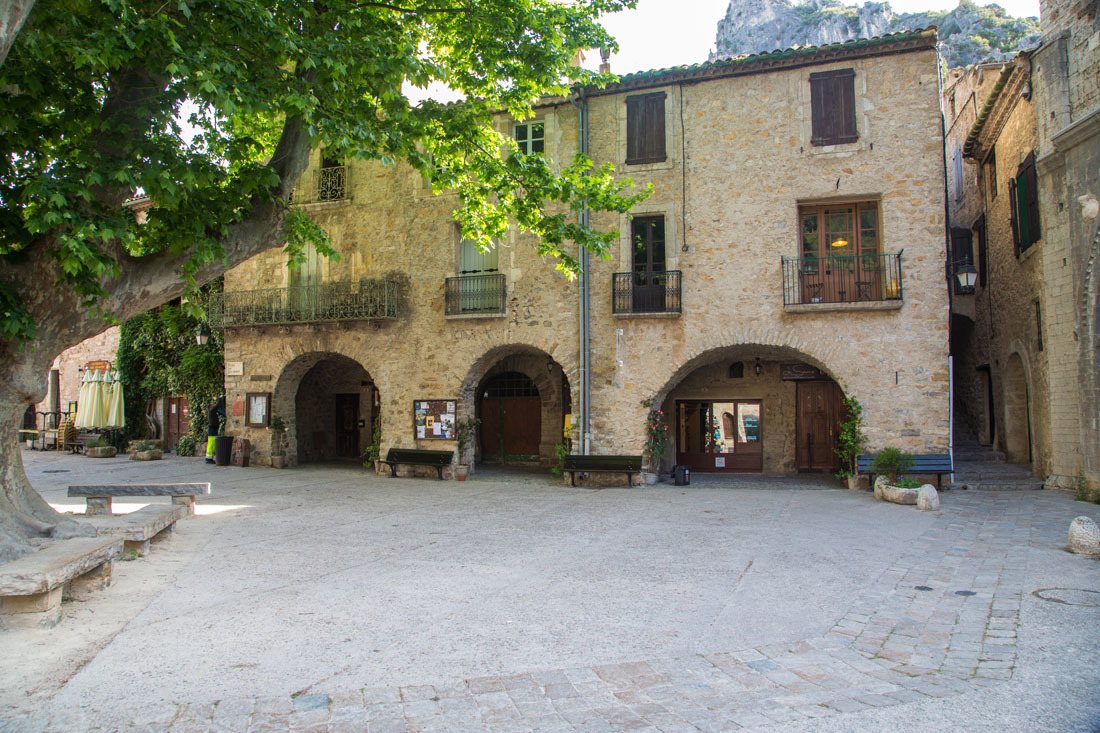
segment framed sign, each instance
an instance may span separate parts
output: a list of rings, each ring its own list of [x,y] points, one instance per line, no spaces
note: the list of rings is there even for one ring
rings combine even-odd
[[[271,392],[265,392],[263,393],[247,393],[245,405],[245,425],[249,427],[267,427],[270,420],[270,412]]]
[[[453,440],[455,436],[455,411],[456,400],[414,400],[414,437],[419,440]]]

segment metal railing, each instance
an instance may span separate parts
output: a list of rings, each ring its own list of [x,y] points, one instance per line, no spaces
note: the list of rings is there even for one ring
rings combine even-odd
[[[393,320],[397,318],[396,283],[384,280],[326,283],[318,286],[235,291],[212,294],[206,306],[207,320],[212,327],[248,326],[358,320]]]
[[[445,279],[445,315],[505,313],[506,283],[505,274],[469,275]]]
[[[334,166],[319,169],[317,192],[317,201],[334,201],[346,198],[347,166]]]
[[[832,256],[820,258],[782,258],[784,305],[822,304],[901,300],[903,295],[901,252],[894,253],[847,256]]]
[[[629,314],[682,313],[681,281],[682,271],[673,270],[661,272],[614,273],[612,287],[612,314]]]

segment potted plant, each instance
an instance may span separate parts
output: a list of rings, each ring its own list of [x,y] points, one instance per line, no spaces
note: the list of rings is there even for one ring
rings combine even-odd
[[[902,474],[914,465],[914,456],[893,447],[885,447],[875,454],[873,465],[877,476],[874,488],[876,498],[903,504],[916,504],[918,490],[921,486],[921,482],[911,478],[907,478]]]
[[[847,418],[840,426],[835,452],[842,462],[842,467],[836,476],[842,480],[847,480],[848,489],[855,489],[859,487],[858,457],[863,449],[866,439],[863,429],[862,406],[854,397],[844,397]]]
[[[468,475],[469,465],[465,461],[467,449],[475,439],[480,420],[475,418],[466,418],[455,423],[455,435],[458,453],[458,462],[456,466],[456,480],[465,481]]]
[[[285,445],[284,441],[285,429],[285,422],[279,417],[272,417],[268,428],[271,434],[271,465],[275,468],[285,468]]]
[[[378,462],[380,458],[381,424],[380,419],[381,413],[376,411],[372,423],[372,438],[362,456],[364,460],[363,465],[366,467],[373,467],[376,472],[379,470]]]
[[[646,464],[643,470],[643,480],[648,484],[656,484],[660,473],[660,465],[669,442],[668,427],[664,417],[663,410],[659,408],[654,409],[654,400],[650,398],[641,402],[644,407],[650,408],[646,420],[646,442],[643,452]]]

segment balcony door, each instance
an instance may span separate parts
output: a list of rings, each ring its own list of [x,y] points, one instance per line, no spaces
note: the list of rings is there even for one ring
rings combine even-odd
[[[323,258],[312,243],[308,241],[303,248],[304,260],[299,266],[289,271],[289,290],[286,307],[292,312],[310,318],[316,315],[320,306],[319,300],[323,274],[322,268]]]
[[[645,216],[632,219],[633,267],[633,285],[632,290],[633,312],[639,313],[665,312],[666,270],[665,235],[665,222],[663,216]]]
[[[698,400],[677,401],[677,462],[699,472],[732,472],[742,473],[762,471],[762,402],[758,400],[703,401]]]
[[[884,266],[881,250],[878,201],[800,206],[801,252],[800,282],[802,303],[822,303],[882,300]]]

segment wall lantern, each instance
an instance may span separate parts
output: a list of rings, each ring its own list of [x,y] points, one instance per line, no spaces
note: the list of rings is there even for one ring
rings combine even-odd
[[[199,326],[196,335],[196,341],[199,346],[205,346],[209,341],[212,332],[206,322],[202,322]]]
[[[956,277],[960,288],[967,292],[973,292],[977,280],[978,272],[974,265],[970,263],[965,263],[956,267]]]
[[[760,358],[756,357],[754,368],[754,373],[755,371],[756,376],[760,376],[762,372],[762,366],[760,362]]]

